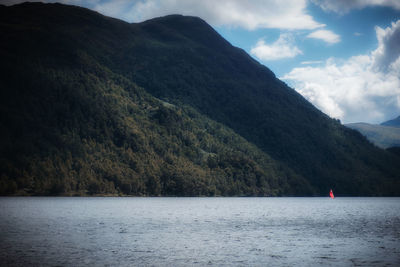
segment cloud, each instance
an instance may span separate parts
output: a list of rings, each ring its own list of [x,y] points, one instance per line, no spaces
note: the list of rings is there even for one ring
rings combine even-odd
[[[372,54],[374,60],[373,65],[374,68],[379,71],[386,71],[391,68],[396,68],[396,60],[398,60],[400,53],[400,20],[396,21],[398,22],[393,22],[391,26],[384,29],[379,27],[375,27],[377,37],[378,41],[378,47]]]
[[[224,26],[241,27],[247,29],[268,28],[291,29],[314,29],[325,26],[317,22],[306,12],[307,0],[289,0],[285,1],[267,0],[255,0],[251,1],[233,0],[204,0],[200,1],[196,0],[143,0],[139,1],[121,0],[106,1],[107,0],[95,5],[94,9],[104,14],[111,16],[120,18],[132,22],[137,22],[160,16],[171,14],[177,14],[198,16],[215,26]]]
[[[271,0],[254,0],[250,1],[236,0],[159,0],[54,0],[40,0],[47,3],[60,2],[66,4],[78,5],[95,10],[105,15],[121,19],[130,22],[139,22],[153,18],[173,14],[180,14],[200,17],[213,26],[217,26],[240,27],[249,30],[253,30],[263,28],[269,28],[289,30],[313,30],[327,25],[319,23],[306,11],[308,0],[287,0],[283,1]],[[2,4],[9,5],[32,0],[3,0]]]
[[[361,9],[370,6],[381,6],[390,7],[395,9],[400,10],[400,1],[396,0],[334,0],[336,1],[328,0],[312,0],[313,3],[320,6],[324,11],[332,11],[341,14],[349,13],[348,12],[353,9]]]
[[[361,121],[373,123],[378,123],[395,117],[400,114],[400,49],[399,45],[400,31],[400,20],[385,29],[376,26],[376,34],[378,41],[378,47],[369,54],[356,56],[350,58],[346,60],[340,60],[331,58],[326,61],[323,67],[313,67],[309,66],[294,69],[289,73],[283,76],[282,79],[287,80],[301,94],[324,112],[333,117],[341,119],[344,123],[351,122],[357,122]]]
[[[60,2],[67,4],[77,5],[93,9],[105,15],[118,18],[130,22],[139,22],[156,17],[172,14],[178,14],[196,16],[200,17],[214,26],[223,26],[240,27],[251,30],[262,28],[291,29],[305,29],[310,30],[326,26],[317,22],[306,11],[308,0],[287,0],[283,1],[271,0],[254,0],[250,1],[236,0],[160,0],[71,0],[58,0]],[[3,4],[9,5],[28,1],[26,0],[3,0]],[[56,2],[57,0],[41,0],[41,2]]]
[[[325,61],[317,60],[315,61],[302,61],[301,64],[304,65],[319,64],[323,63]]]
[[[319,39],[324,41],[328,43],[328,44],[332,44],[340,42],[340,36],[336,34],[329,30],[325,30],[321,29],[313,32],[307,35],[306,37],[309,38]]]
[[[279,38],[273,43],[269,45],[262,39],[259,40],[253,48],[252,46],[250,53],[259,59],[265,61],[272,60],[276,60],[286,58],[293,58],[299,54],[303,54],[301,50],[293,44],[294,42],[292,35],[285,33],[286,34],[281,34]]]

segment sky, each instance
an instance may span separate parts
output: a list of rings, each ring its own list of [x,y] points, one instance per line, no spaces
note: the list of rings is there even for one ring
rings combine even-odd
[[[128,22],[139,22],[156,17],[172,14],[197,16],[205,20],[233,45],[243,49],[254,58],[269,68],[281,79],[321,110],[333,118],[340,119],[342,123],[360,122],[379,123],[400,116],[400,0],[200,0],[62,0],[58,2],[86,7],[106,15],[118,18]],[[8,5],[24,2],[17,0],[0,0],[0,3]],[[57,2],[50,0],[41,2]]]

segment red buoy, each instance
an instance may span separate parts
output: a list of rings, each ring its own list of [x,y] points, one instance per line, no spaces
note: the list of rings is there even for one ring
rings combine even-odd
[[[332,199],[334,199],[334,195],[332,189],[331,189],[329,194]]]

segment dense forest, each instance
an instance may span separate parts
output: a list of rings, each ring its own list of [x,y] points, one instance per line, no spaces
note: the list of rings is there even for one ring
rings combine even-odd
[[[0,195],[71,195],[206,196],[298,196],[325,195],[332,187],[338,195],[400,195],[400,157],[397,151],[381,150],[356,131],[349,129],[322,113],[276,77],[269,69],[255,61],[242,50],[232,46],[201,19],[174,15],[133,24],[110,18],[83,8],[58,4],[27,3],[10,7],[0,6],[0,110]]]

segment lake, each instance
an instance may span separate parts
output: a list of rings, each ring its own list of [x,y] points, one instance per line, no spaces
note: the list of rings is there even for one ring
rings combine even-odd
[[[317,265],[338,266],[400,266],[400,198],[184,198],[177,198],[51,197],[1,197],[0,202],[0,265],[11,266],[188,266],[313,266]]]

